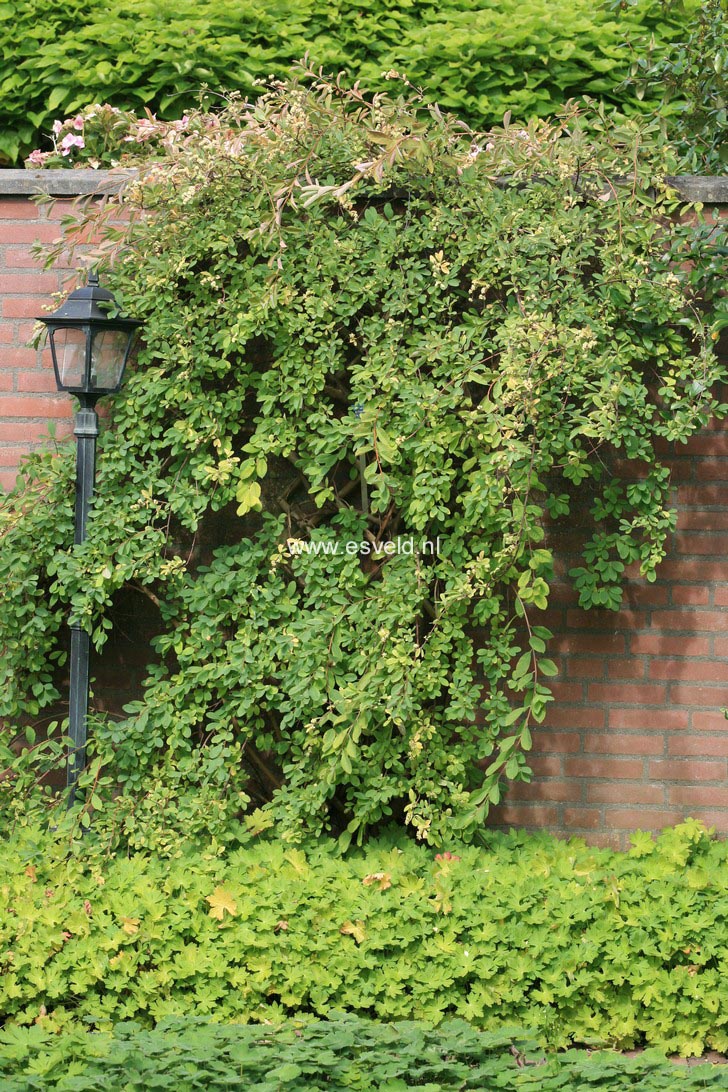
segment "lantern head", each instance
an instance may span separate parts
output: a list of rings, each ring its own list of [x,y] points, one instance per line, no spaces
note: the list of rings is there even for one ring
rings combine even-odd
[[[104,395],[116,393],[120,388],[136,331],[143,324],[137,320],[120,316],[110,317],[109,312],[115,309],[115,301],[111,292],[100,287],[97,274],[89,273],[87,285],[71,293],[67,300],[53,314],[39,318],[48,329],[53,365],[58,389],[93,400]]]

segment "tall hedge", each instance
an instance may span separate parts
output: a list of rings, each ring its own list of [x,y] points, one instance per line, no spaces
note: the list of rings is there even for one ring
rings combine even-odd
[[[428,89],[430,96],[480,127],[498,122],[507,109],[520,119],[551,113],[572,95],[587,94],[633,109],[637,103],[634,93],[616,90],[636,52],[644,52],[652,35],[658,50],[683,35],[688,17],[699,8],[696,0],[667,5],[658,0],[614,4],[577,0],[565,5],[558,0],[509,0],[396,3],[338,0],[324,6],[308,0],[281,0],[263,5],[247,0],[124,0],[112,6],[95,0],[72,6],[62,0],[7,2],[0,4],[0,162],[13,163],[41,144],[55,119],[96,101],[127,108],[147,107],[165,117],[178,117],[197,103],[201,86],[252,93],[256,77],[283,73],[307,51],[327,70],[346,69],[372,87],[382,86],[382,74],[394,68]]]

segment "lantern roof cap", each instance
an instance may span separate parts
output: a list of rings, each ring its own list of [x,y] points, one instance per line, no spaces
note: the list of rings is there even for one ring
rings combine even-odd
[[[88,272],[88,284],[73,291],[57,310],[38,319],[47,325],[86,324],[90,322],[135,327],[141,325],[140,321],[122,316],[111,318],[108,313],[110,305],[114,305],[115,301],[112,293],[99,285],[98,275],[94,272]]]

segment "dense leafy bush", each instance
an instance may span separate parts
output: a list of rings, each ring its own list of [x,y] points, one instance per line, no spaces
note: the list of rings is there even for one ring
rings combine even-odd
[[[11,162],[28,153],[50,129],[54,119],[101,100],[123,108],[149,107],[167,117],[178,117],[197,102],[201,85],[252,92],[256,76],[281,75],[308,50],[327,69],[345,68],[374,87],[381,86],[383,72],[395,68],[426,88],[442,104],[481,126],[499,121],[507,108],[522,118],[550,113],[572,95],[589,94],[627,106],[635,104],[634,94],[615,93],[615,86],[626,74],[631,54],[628,46],[645,49],[652,34],[661,46],[684,35],[688,15],[699,7],[695,0],[667,6],[657,0],[613,7],[576,0],[566,6],[555,0],[531,0],[522,4],[454,0],[447,6],[427,0],[404,6],[384,0],[367,5],[348,0],[319,6],[308,0],[283,0],[262,6],[249,0],[180,0],[172,5],[155,0],[125,0],[111,8],[98,0],[87,0],[81,9],[60,0],[0,3],[0,156]]]
[[[113,413],[100,458],[99,499],[84,546],[68,549],[73,449],[34,458],[19,492],[4,504],[0,561],[0,643],[6,650],[0,712],[11,726],[47,707],[56,694],[53,661],[69,611],[104,641],[116,592],[123,587],[154,602],[162,632],[143,700],[128,707],[126,720],[96,726],[92,794],[99,799],[122,787],[125,830],[138,838],[152,824],[221,821],[253,798],[291,838],[331,828],[346,842],[394,816],[436,844],[457,831],[473,834],[506,779],[526,777],[532,728],[544,719],[554,667],[539,614],[547,603],[553,556],[544,539],[548,519],[566,516],[581,486],[591,494],[592,536],[574,576],[584,605],[618,607],[627,564],[653,579],[671,526],[668,472],[655,453],[655,440],[686,441],[718,407],[710,388],[722,373],[713,348],[721,320],[713,306],[723,284],[712,225],[677,220],[675,196],[661,180],[662,163],[645,149],[650,132],[611,126],[600,113],[477,136],[418,102],[365,96],[325,81],[278,86],[250,109],[233,104],[221,116],[192,115],[185,129],[149,124],[163,152],[122,195],[130,224],[113,228],[98,252],[125,307],[145,320],[146,344]],[[88,212],[92,229],[114,204]]]
[[[728,845],[712,841],[698,823],[690,821],[654,840],[648,835],[634,835],[632,851],[624,855],[544,837],[493,836],[487,849],[459,846],[439,854],[401,838],[379,841],[340,860],[327,841],[301,850],[273,840],[224,851],[215,841],[199,851],[180,846],[171,858],[132,853],[128,858],[110,856],[90,844],[65,855],[62,831],[51,837],[28,829],[2,850],[0,951],[4,967],[1,1017],[11,1025],[35,1025],[52,1031],[78,1022],[103,1029],[130,1018],[146,1025],[173,1016],[195,1015],[225,1021],[278,1023],[288,1016],[328,1017],[335,1009],[382,1020],[463,1018],[478,1028],[529,1027],[542,1043],[566,1047],[570,1042],[624,1046],[645,1043],[686,1054],[728,1047]]]
[[[674,1089],[728,1088],[728,1071],[703,1065],[684,1072],[652,1051],[630,1058],[607,1052],[571,1051],[546,1059],[518,1032],[479,1033],[462,1021],[446,1021],[436,1029],[415,1021],[380,1024],[354,1017],[336,1018],[322,1023],[286,1024],[274,1027],[212,1025],[197,1019],[171,1019],[148,1031],[131,1022],[117,1025],[111,1033],[66,1032],[59,1035],[37,1026],[0,1032],[0,1071],[4,1092],[94,1092],[101,1087],[107,1092],[150,1092],[172,1088],[180,1092],[243,1089],[247,1092],[343,1092],[350,1089],[365,1092],[404,1092],[411,1087],[433,1092],[509,1089],[513,1092],[554,1092],[558,1089],[603,1089],[609,1092],[638,1088],[645,1092],[670,1092]]]

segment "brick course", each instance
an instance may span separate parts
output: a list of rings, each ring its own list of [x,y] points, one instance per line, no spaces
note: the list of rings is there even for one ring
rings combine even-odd
[[[49,218],[49,206],[38,206],[26,196],[0,196],[0,460],[2,464],[0,483],[5,489],[12,486],[23,457],[47,435],[49,421],[63,422],[65,426],[56,430],[57,436],[68,435],[71,430],[72,399],[57,392],[48,349],[40,352],[28,346],[33,320],[52,302],[54,293],[62,291],[69,275],[68,268],[59,268],[50,272],[43,270],[41,261],[33,255],[30,245],[35,242],[48,243],[59,237],[58,224]],[[62,203],[69,206],[72,199],[68,198]]]
[[[582,612],[568,584],[557,582],[544,621],[554,632],[553,655],[560,669],[546,723],[534,732],[533,781],[513,786],[505,802],[493,811],[489,823],[580,835],[594,844],[625,847],[632,829],[656,830],[692,815],[728,834],[728,723],[721,710],[728,705],[728,424],[714,422],[687,445],[662,444],[661,451],[671,471],[679,522],[653,585],[633,574],[627,583],[622,610]],[[35,241],[48,243],[58,237],[58,217],[69,209],[70,197],[54,210],[33,204],[26,195],[0,196],[0,486],[11,487],[23,455],[42,442],[52,419],[60,437],[71,432],[72,399],[56,392],[49,355],[27,347],[35,315],[41,314],[55,291],[67,290],[68,270],[43,271],[29,247]],[[578,561],[579,536],[571,525],[556,541],[561,574]],[[99,667],[105,694],[119,676],[119,658]],[[128,696],[119,690],[118,705]]]

